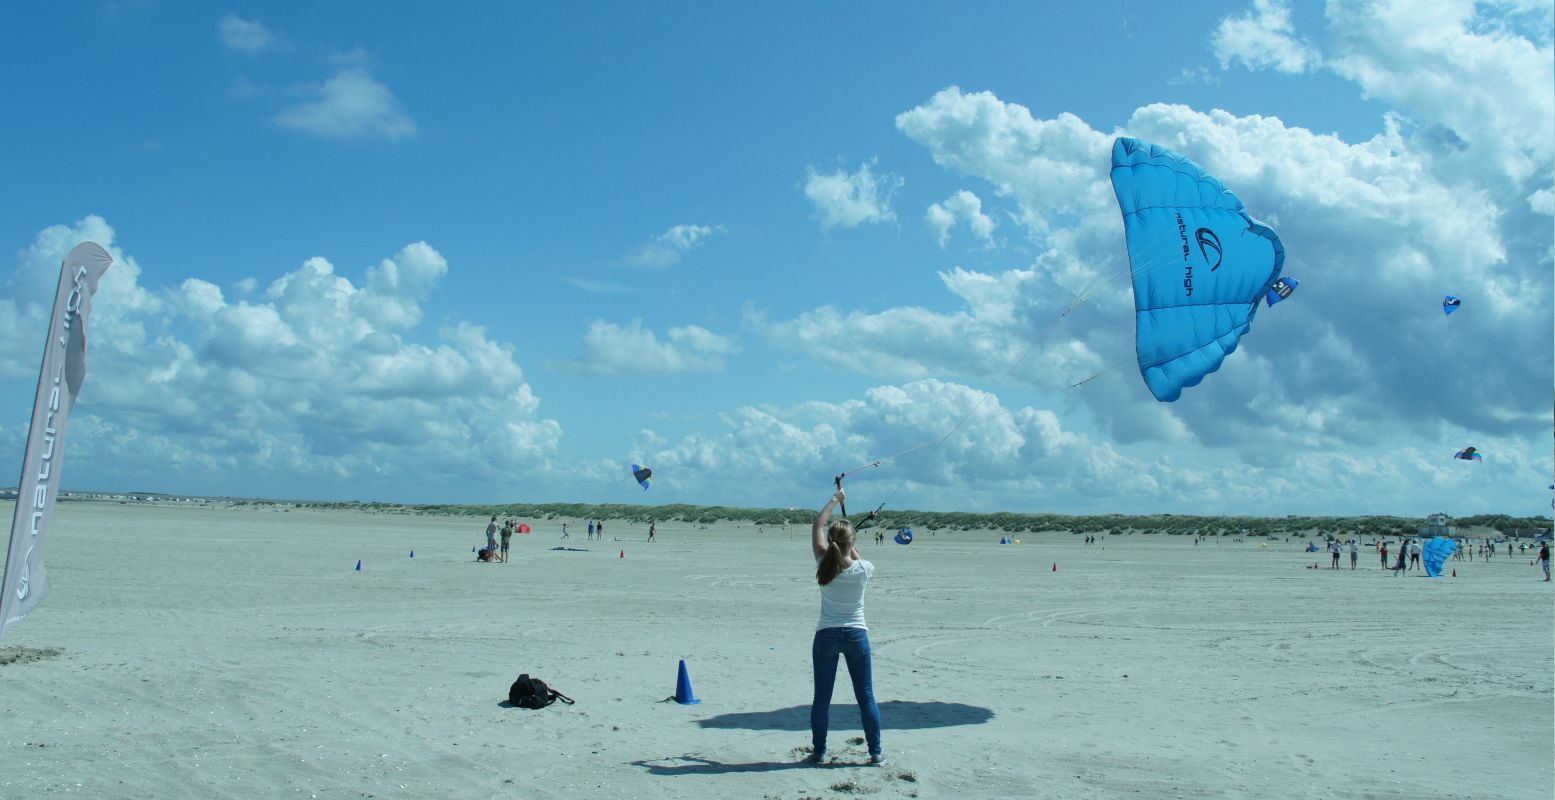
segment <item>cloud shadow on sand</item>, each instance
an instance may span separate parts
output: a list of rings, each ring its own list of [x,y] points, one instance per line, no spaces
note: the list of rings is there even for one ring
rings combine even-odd
[[[987,723],[995,713],[990,709],[959,703],[903,701],[888,701],[878,704],[883,730],[911,730]],[[810,731],[810,705],[802,705],[770,711],[733,713],[725,714],[697,721],[698,725],[705,728],[759,730]],[[856,705],[832,705],[830,712],[830,729],[859,730],[861,726]]]

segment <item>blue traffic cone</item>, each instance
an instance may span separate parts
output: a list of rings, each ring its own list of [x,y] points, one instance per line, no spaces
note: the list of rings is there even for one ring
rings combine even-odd
[[[697,704],[702,701],[694,696],[685,661],[681,659],[679,663],[676,692],[674,698],[677,703],[684,704]]]
[[[362,571],[362,563],[359,559],[354,570],[358,572]]]

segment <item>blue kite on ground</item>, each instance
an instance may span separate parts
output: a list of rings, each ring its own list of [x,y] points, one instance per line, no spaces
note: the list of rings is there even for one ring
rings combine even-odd
[[[1427,575],[1431,577],[1439,577],[1443,566],[1456,550],[1458,546],[1456,540],[1445,537],[1434,537],[1423,543],[1422,548],[1421,559]]]

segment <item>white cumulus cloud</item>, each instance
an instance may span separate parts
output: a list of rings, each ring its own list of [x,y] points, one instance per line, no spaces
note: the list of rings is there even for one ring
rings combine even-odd
[[[1238,61],[1251,68],[1270,68],[1283,73],[1299,74],[1318,65],[1322,59],[1316,48],[1297,38],[1290,17],[1290,5],[1284,0],[1254,0],[1253,7],[1243,15],[1223,19],[1212,38],[1212,44],[1223,68]]]
[[[262,23],[256,20],[246,20],[230,14],[223,17],[217,24],[218,36],[223,46],[231,50],[247,54],[255,54],[274,47],[278,44],[279,40],[275,33]]]
[[[992,243],[992,236],[996,223],[992,218],[983,212],[980,198],[970,191],[961,190],[940,203],[931,204],[925,214],[926,222],[934,233],[941,249],[948,244],[951,229],[959,222],[963,222],[974,235],[985,243]]]
[[[349,67],[341,70],[321,84],[307,89],[313,99],[285,110],[276,116],[275,121],[283,126],[321,137],[339,139],[379,138],[393,141],[417,134],[417,126],[388,87],[376,79],[363,67]]]
[[[455,321],[436,331],[423,331],[422,306],[449,265],[431,245],[417,241],[367,269],[360,283],[340,274],[328,260],[317,256],[271,279],[258,298],[236,299],[215,284],[194,276],[168,287],[142,287],[140,265],[116,243],[113,228],[92,216],[71,227],[55,226],[41,232],[0,294],[0,327],[15,325],[1,338],[0,375],[15,378],[34,372],[48,298],[33,286],[40,265],[57,264],[69,247],[88,238],[104,245],[115,258],[94,299],[88,380],[71,425],[72,472],[86,485],[130,485],[156,473],[160,485],[181,485],[193,491],[239,494],[261,485],[312,496],[419,496],[426,501],[518,475],[545,475],[562,436],[559,423],[539,416],[539,402],[508,344],[491,340],[479,325]]]
[[[636,265],[651,267],[664,267],[679,263],[683,256],[714,234],[723,232],[723,228],[719,226],[692,224],[680,224],[672,227],[645,244],[638,247],[629,254],[628,261]]]
[[[891,222],[897,218],[891,208],[892,195],[905,183],[902,178],[888,173],[878,176],[871,170],[874,160],[861,164],[858,171],[851,173],[841,170],[829,173],[818,173],[813,167],[808,170],[804,192],[813,205],[824,231],[835,227],[852,228],[867,223]]]
[[[738,352],[738,347],[732,339],[714,333],[695,325],[670,328],[662,339],[652,331],[644,328],[640,320],[635,319],[624,326],[602,320],[592,322],[584,338],[585,355],[572,365],[586,372],[666,374],[684,372],[722,372],[725,357]]]

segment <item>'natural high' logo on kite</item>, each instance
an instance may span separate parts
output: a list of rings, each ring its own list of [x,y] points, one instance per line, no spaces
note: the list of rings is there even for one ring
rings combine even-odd
[[[1212,250],[1215,254],[1209,270],[1216,271],[1221,264],[1223,258],[1222,247],[1217,235],[1210,229],[1201,227],[1194,232],[1197,243],[1206,263],[1210,263],[1211,259],[1207,252]]]

